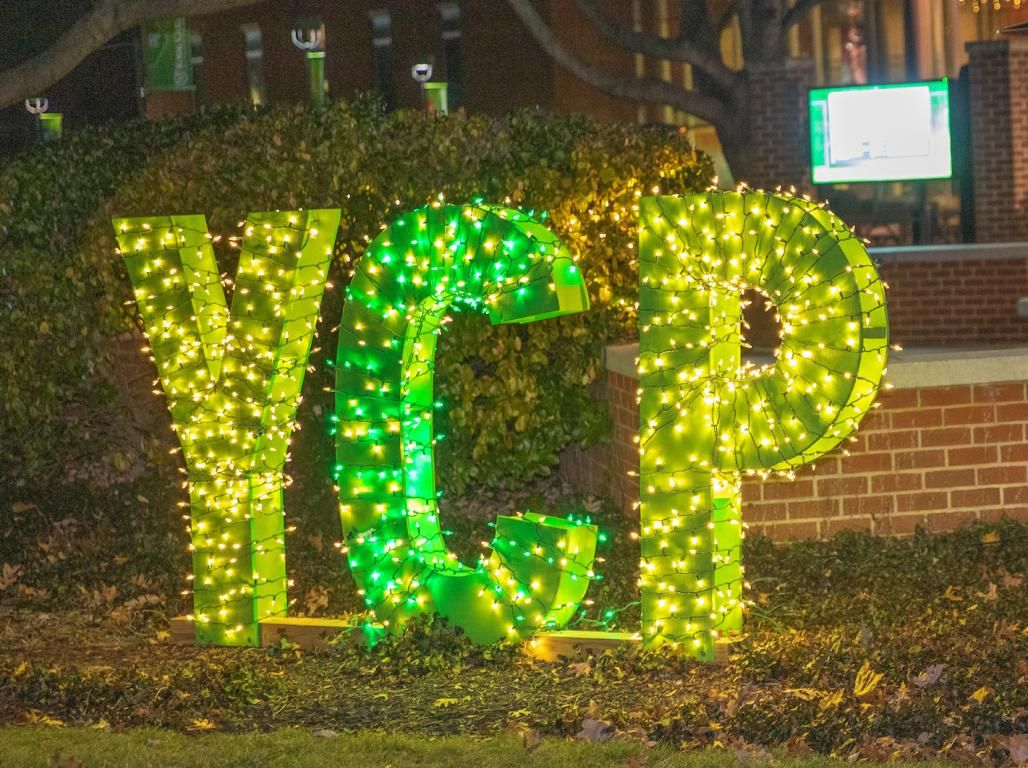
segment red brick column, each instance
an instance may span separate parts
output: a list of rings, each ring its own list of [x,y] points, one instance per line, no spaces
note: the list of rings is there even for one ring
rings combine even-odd
[[[1019,241],[1028,239],[1028,40],[1010,39],[968,44],[969,64],[972,143],[973,148],[976,237],[981,242]]]
[[[811,189],[808,89],[814,83],[814,65],[810,59],[787,59],[781,62],[749,65],[750,110],[748,115],[740,115],[738,119],[752,122],[751,167],[747,178],[736,178],[752,187],[773,190],[779,186],[787,188],[791,186],[806,191]]]

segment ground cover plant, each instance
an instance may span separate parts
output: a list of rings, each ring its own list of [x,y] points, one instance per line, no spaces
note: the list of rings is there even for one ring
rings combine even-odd
[[[478,648],[443,623],[423,623],[369,651],[346,634],[329,653],[304,653],[287,643],[271,650],[205,649],[169,645],[166,621],[184,603],[159,586],[175,579],[166,560],[129,561],[108,567],[80,559],[79,549],[96,546],[87,538],[13,528],[3,531],[7,558],[16,549],[26,556],[16,564],[7,562],[0,627],[0,721],[11,724],[168,728],[187,733],[266,730],[287,727],[341,733],[368,730],[436,737],[513,735],[526,750],[548,737],[631,740],[689,749],[714,746],[759,756],[770,748],[786,755],[821,754],[874,759],[948,757],[975,764],[1017,763],[1028,726],[1028,526],[1013,523],[943,535],[920,534],[905,541],[844,533],[832,541],[775,546],[760,539],[748,542],[750,612],[747,638],[735,646],[729,666],[701,665],[662,653],[624,652],[544,664],[509,646]],[[630,524],[613,513],[540,492],[535,499],[516,500],[545,510],[593,515],[607,532],[600,565],[607,578],[595,584],[579,627],[631,628],[638,621],[634,580],[637,552]],[[474,538],[475,526],[495,509],[495,501],[479,511],[447,509],[456,549]],[[345,614],[358,608],[344,589],[317,603],[295,606],[297,613]],[[73,562],[77,585],[66,593],[28,585],[53,581]],[[133,583],[125,571],[112,580],[110,569],[130,564],[151,593],[123,592],[117,585]],[[346,580],[339,562],[321,574],[322,581]]]

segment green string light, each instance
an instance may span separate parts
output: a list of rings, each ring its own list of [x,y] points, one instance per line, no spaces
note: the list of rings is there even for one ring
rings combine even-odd
[[[458,206],[438,203],[403,214],[374,240],[356,268],[344,305],[336,366],[336,478],[348,561],[366,604],[390,630],[419,614],[434,612],[461,626],[472,641],[486,643],[568,623],[583,598],[592,576],[597,530],[590,524],[532,513],[497,518],[491,553],[473,566],[464,565],[445,545],[436,502],[434,455],[434,411],[440,407],[433,394],[436,341],[451,310],[469,310],[486,314],[493,323],[527,323],[583,311],[589,307],[584,282],[572,256],[550,231],[520,211],[481,204]]]

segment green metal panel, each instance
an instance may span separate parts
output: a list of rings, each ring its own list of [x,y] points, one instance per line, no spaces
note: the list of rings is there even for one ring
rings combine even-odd
[[[194,615],[198,642],[222,645],[258,645],[258,619],[287,613],[282,497],[283,471],[340,215],[339,209],[249,214],[246,223],[230,310],[226,301],[203,215],[115,218],[113,222],[187,465],[191,507],[190,528],[193,556]]]
[[[592,574],[597,532],[594,526],[531,513],[497,519],[491,554],[472,567],[461,562],[445,545],[436,502],[433,418],[437,405],[433,393],[436,341],[448,311],[469,310],[487,314],[493,323],[526,323],[587,310],[588,300],[582,276],[566,248],[552,233],[519,211],[485,205],[434,205],[405,213],[375,239],[357,266],[343,311],[337,362],[336,479],[349,564],[368,607],[392,630],[418,614],[436,612],[462,627],[469,637],[480,644],[514,637],[537,628],[562,627],[583,598]]]
[[[716,637],[743,629],[741,483],[743,477],[791,472],[833,450],[854,431],[876,396],[886,366],[888,338],[884,288],[863,244],[830,212],[807,199],[745,191],[642,198],[640,209],[641,554],[642,632],[649,643],[679,643],[700,658],[712,659]],[[774,305],[782,328],[781,343],[771,364],[758,365],[743,359],[743,299],[752,290]]]

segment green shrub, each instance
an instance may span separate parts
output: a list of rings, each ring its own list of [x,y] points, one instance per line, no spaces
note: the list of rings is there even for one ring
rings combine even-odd
[[[56,470],[109,484],[142,474],[161,462],[172,439],[161,399],[148,396],[155,371],[140,353],[129,284],[114,248],[109,216],[202,211],[225,247],[248,211],[300,207],[342,207],[334,280],[337,289],[324,301],[322,330],[299,419],[306,427],[296,442],[291,470],[308,502],[326,495],[331,445],[324,426],[331,404],[333,337],[348,267],[383,225],[400,213],[443,195],[454,202],[480,196],[538,212],[582,259],[594,308],[586,315],[520,327],[491,327],[484,317],[460,317],[440,341],[438,391],[449,407],[440,424],[440,486],[449,492],[514,483],[549,471],[564,446],[597,438],[606,428],[603,406],[591,399],[586,386],[598,376],[601,345],[632,323],[636,290],[634,252],[636,199],[657,185],[666,192],[688,192],[706,185],[711,167],[680,134],[535,113],[520,113],[507,118],[432,118],[419,113],[384,114],[372,103],[357,102],[318,109],[278,108],[256,113],[214,112],[208,126],[173,143],[184,124],[89,133],[9,165],[0,181],[3,223],[10,229],[0,257],[16,311],[0,317],[0,333],[6,340],[1,458],[32,481]],[[235,267],[231,248],[221,248],[220,264],[231,275]],[[46,197],[53,186],[63,187],[56,199]]]

